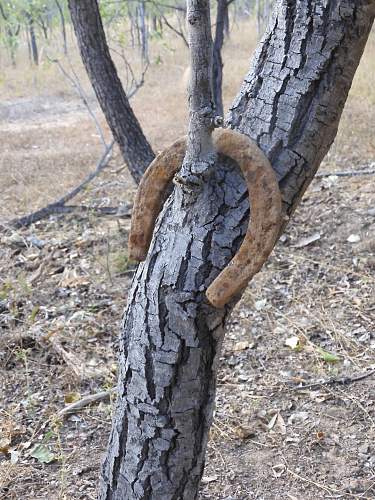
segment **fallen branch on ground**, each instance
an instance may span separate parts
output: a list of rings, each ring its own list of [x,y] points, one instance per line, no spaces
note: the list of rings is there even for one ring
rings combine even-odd
[[[64,213],[73,211],[72,208],[66,207],[66,203],[76,196],[79,193],[95,178],[107,167],[112,155],[114,141],[112,141],[105,149],[101,157],[96,166],[95,170],[88,175],[81,183],[59,199],[43,208],[23,217],[10,221],[9,226],[15,228],[26,227],[53,214],[60,213]],[[87,210],[96,210],[103,211],[103,208],[99,209],[95,208],[91,209],[87,208]]]
[[[58,417],[63,417],[81,410],[87,406],[91,404],[107,400],[116,392],[115,388],[105,391],[104,391],[86,396],[81,399],[70,404],[61,409],[57,414]]]
[[[375,370],[371,370],[364,373],[352,376],[352,377],[347,376],[341,377],[334,377],[299,386],[292,388],[295,390],[301,390],[314,388],[316,387],[332,385],[336,384],[345,385],[358,381],[362,380],[375,374]]]
[[[375,175],[375,169],[362,169],[364,170],[350,171],[346,171],[330,172],[324,173],[324,172],[315,174],[318,179],[319,178],[334,176],[341,177],[352,176],[371,175]]]

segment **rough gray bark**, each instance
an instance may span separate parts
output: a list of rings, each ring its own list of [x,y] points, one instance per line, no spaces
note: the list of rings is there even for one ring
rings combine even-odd
[[[177,188],[168,200],[159,219],[147,260],[138,267],[129,296],[120,341],[119,395],[108,448],[102,472],[100,491],[100,499],[196,499],[204,464],[205,450],[214,407],[216,370],[225,324],[233,305],[221,310],[211,308],[203,296],[207,287],[233,256],[245,234],[249,215],[246,187],[236,165],[220,157],[212,175],[203,186],[194,204],[186,206]],[[280,0],[273,21],[257,52],[251,69],[230,111],[228,124],[253,138],[269,157],[280,182],[286,216],[291,214],[335,137],[341,113],[375,15],[375,0]]]
[[[119,147],[123,157],[135,181],[138,182],[149,164],[154,159],[154,154],[129,103],[110,55],[99,11],[97,0],[69,0],[68,4],[81,55],[94,90],[112,133]]]

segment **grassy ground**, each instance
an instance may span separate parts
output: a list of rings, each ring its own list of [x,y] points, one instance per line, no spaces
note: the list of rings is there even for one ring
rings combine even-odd
[[[314,179],[284,237],[277,246],[264,271],[254,279],[233,313],[221,360],[216,413],[209,446],[201,497],[209,499],[281,499],[375,498],[375,395],[373,374],[355,382],[356,375],[368,375],[375,367],[375,211],[374,177],[329,177]],[[111,388],[116,382],[116,338],[132,272],[125,252],[129,219],[88,216],[53,217],[27,229],[2,236],[0,251],[0,499],[94,499],[99,466],[110,427],[111,403],[106,399],[66,417],[56,415],[68,402]],[[0,131],[1,140],[0,183],[2,190],[0,218],[3,222],[46,204],[77,184],[93,167],[102,150],[95,127],[76,95],[55,65],[47,61],[45,49],[43,66],[37,70],[3,67],[1,76]],[[186,103],[183,79],[187,64],[187,50],[171,36],[151,44],[151,63],[144,86],[131,102],[155,150],[159,150],[184,133],[186,126]],[[335,143],[321,168],[322,173],[367,168],[375,159],[375,36],[371,37],[353,85]],[[108,169],[74,203],[116,206],[132,199],[135,187],[116,151]],[[230,104],[249,65],[250,54],[255,45],[255,27],[250,23],[235,26],[225,49],[225,102]],[[94,101],[76,51],[72,48],[71,59],[108,138],[108,131]],[[298,384],[333,379],[337,382],[298,389]],[[345,376],[348,384],[336,383]]]

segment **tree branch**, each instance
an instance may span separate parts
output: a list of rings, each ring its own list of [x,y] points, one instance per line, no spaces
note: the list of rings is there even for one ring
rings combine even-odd
[[[52,214],[67,212],[75,210],[71,207],[69,208],[64,205],[78,194],[96,177],[105,169],[111,159],[114,142],[113,140],[105,149],[93,172],[92,172],[77,186],[57,200],[49,204],[45,207],[23,217],[10,221],[9,225],[15,228],[25,227],[45,218]]]

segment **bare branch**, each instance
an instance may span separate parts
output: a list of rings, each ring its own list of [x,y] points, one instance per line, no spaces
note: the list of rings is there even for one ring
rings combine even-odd
[[[78,77],[69,59],[68,58],[69,65],[74,77],[69,74],[58,59],[52,59],[47,56],[47,59],[51,62],[57,64],[61,72],[76,90],[82,101],[89,113],[94,122],[100,138],[104,148],[106,148],[107,144],[105,140],[103,130],[90,106],[88,102],[88,98],[84,90],[81,85]]]
[[[72,403],[66,406],[60,410],[57,414],[58,417],[64,417],[72,413],[75,413],[81,410],[87,406],[91,404],[96,403],[103,401],[109,400],[111,396],[116,393],[116,389],[114,388],[107,391],[103,391],[95,394],[88,395],[79,400]]]
[[[54,202],[39,210],[21,218],[12,220],[9,225],[15,228],[25,227],[31,225],[31,224],[47,217],[53,213],[61,213],[68,208],[63,206],[80,192],[96,177],[106,168],[111,158],[114,144],[114,140],[113,140],[106,148],[96,166],[95,170],[88,175],[81,183],[62,197]]]
[[[360,381],[375,374],[375,370],[371,370],[364,373],[352,376],[334,377],[327,379],[320,380],[311,383],[298,386],[293,388],[295,390],[302,390],[316,388],[322,386],[334,385],[335,384],[346,385],[358,381]]]
[[[159,10],[159,12],[164,22],[169,29],[170,29],[176,34],[181,37],[186,47],[189,47],[188,41],[185,36],[180,25],[180,30],[176,29],[167,19],[165,15]]]
[[[330,176],[345,177],[355,176],[370,175],[374,175],[375,173],[375,169],[361,169],[363,170],[351,171],[347,171],[329,172],[323,173],[325,172],[317,173],[316,176],[317,178],[330,177]]]
[[[176,10],[182,12],[186,12],[186,8],[185,7],[168,4],[157,2],[153,0],[144,0],[144,3],[149,3],[155,6],[160,7],[168,8],[172,10]],[[107,2],[108,5],[112,4],[123,3],[124,3],[124,0],[114,0],[111,2]],[[126,3],[134,2],[135,3],[140,3],[140,1],[138,0],[126,0]]]
[[[126,70],[126,74],[127,78],[126,87],[125,91],[128,99],[130,100],[144,84],[145,80],[145,75],[149,67],[149,62],[143,67],[142,72],[138,80],[136,76],[133,69],[131,65],[127,59],[123,50],[121,52],[110,45],[109,48],[112,52],[116,54],[123,60]],[[130,90],[129,87],[129,82],[128,73],[131,77]]]

